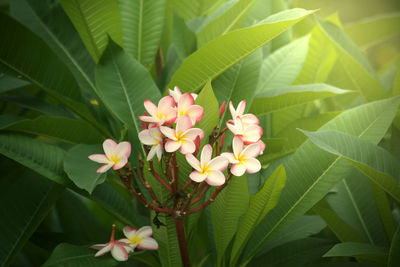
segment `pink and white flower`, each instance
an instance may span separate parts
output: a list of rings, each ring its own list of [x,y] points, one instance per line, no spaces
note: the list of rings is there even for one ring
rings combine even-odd
[[[259,121],[257,117],[253,114],[247,113],[249,114],[244,114],[244,111],[246,106],[246,102],[247,101],[243,100],[237,105],[239,106],[235,109],[231,100],[229,104],[229,109],[231,113],[232,117],[233,120],[235,120],[238,116],[241,120],[242,124],[247,125],[255,124],[259,124]]]
[[[179,88],[177,87],[179,86],[175,86],[174,89],[175,90],[168,89],[168,91],[169,95],[173,97],[176,103],[178,103],[180,98],[182,95],[182,94]],[[197,97],[198,97],[198,95],[194,93],[191,93],[192,96],[195,101]]]
[[[200,135],[201,140],[204,136],[204,132],[198,128],[192,128],[193,125],[189,116],[188,115],[184,115],[178,119],[177,118],[176,124],[176,128],[175,130],[168,127],[162,126],[160,128],[161,132],[169,139],[165,145],[165,150],[170,153],[170,152],[174,152],[179,149],[182,154],[194,153],[196,149],[196,146],[194,142],[195,138]]]
[[[225,152],[220,155],[227,158],[232,165],[230,169],[231,173],[236,176],[242,176],[245,172],[249,173],[253,173],[258,172],[261,168],[261,164],[256,158],[260,153],[261,148],[259,144],[255,143],[249,145],[245,147],[241,139],[236,135],[233,140],[233,153]]]
[[[109,242],[104,244],[97,244],[90,247],[90,248],[99,249],[99,250],[95,255],[95,257],[101,256],[105,254],[106,253],[111,251],[111,255],[118,261],[124,261],[128,260],[128,253],[132,252],[134,250],[133,249],[128,242],[125,242],[121,240],[114,240],[115,229],[115,225],[113,225],[111,237]]]
[[[127,243],[132,249],[133,251],[136,247],[137,248],[144,250],[156,250],[158,249],[158,245],[157,241],[153,238],[151,237],[152,235],[152,230],[151,226],[144,226],[137,230],[134,228],[129,226],[125,226],[123,229],[124,234],[126,237],[125,239],[121,239],[121,241]]]
[[[161,132],[159,128],[158,127],[154,127],[154,128],[147,129],[142,131],[138,134],[139,139],[143,144],[152,146],[147,156],[147,161],[149,161],[155,156],[153,155],[157,155],[158,161],[160,161],[162,156],[163,148],[163,137]]]
[[[210,185],[217,186],[221,185],[225,183],[225,177],[223,172],[227,167],[229,163],[225,157],[221,156],[216,157],[212,160],[212,148],[210,144],[208,144],[203,147],[201,154],[201,160],[199,161],[196,157],[191,154],[186,154],[186,159],[191,166],[195,169],[189,176],[192,180],[199,183],[205,181]]]
[[[128,159],[130,155],[131,151],[131,144],[125,141],[118,144],[111,139],[106,139],[103,143],[103,147],[105,154],[94,154],[89,156],[88,158],[93,161],[100,163],[106,163],[96,171],[99,173],[103,173],[107,171],[112,167],[115,170],[121,169],[123,167],[128,163]]]
[[[177,109],[178,107],[178,114],[177,118],[179,118],[183,116],[183,115],[187,115],[189,116],[191,120],[193,125],[200,121],[203,117],[204,111],[203,107],[194,104],[194,99],[192,95],[188,93],[184,93],[179,99]]]
[[[150,116],[139,116],[139,119],[145,122],[152,123],[159,125],[169,125],[174,123],[176,119],[177,113],[176,115],[176,110],[175,103],[173,97],[169,96],[164,96],[159,102],[157,106],[149,100],[145,100],[144,103],[145,108]]]
[[[247,145],[253,143],[255,143],[259,141],[263,133],[263,129],[259,125],[253,124],[247,125],[249,124],[244,124],[240,118],[241,117],[237,117],[232,121],[227,121],[226,124],[228,128],[235,136],[239,136],[242,141]]]

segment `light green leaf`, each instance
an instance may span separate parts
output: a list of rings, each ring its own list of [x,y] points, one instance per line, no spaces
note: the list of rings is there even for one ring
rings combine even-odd
[[[348,160],[382,189],[384,190],[400,203],[400,173],[399,162],[386,150],[370,142],[365,141],[352,135],[336,131],[325,131],[311,132],[303,131],[310,139],[314,143],[323,150],[338,156],[343,157]]]
[[[106,178],[106,174],[102,173],[98,173],[95,171],[103,165],[96,162],[91,161],[87,156],[94,154],[100,154],[103,152],[100,145],[86,145],[80,144],[70,149],[66,155],[64,162],[64,169],[70,179],[80,188],[92,193],[95,187],[100,184],[104,182]]]
[[[281,198],[286,200],[281,202],[265,217],[256,229],[246,248],[244,249],[243,256],[244,262],[256,254],[258,250],[264,243],[287,227],[294,221],[302,215],[326,195],[333,186],[344,177],[349,168],[349,163],[339,157],[318,149],[311,141],[306,141],[287,161],[284,166],[287,173],[287,182],[285,188],[283,189]],[[355,135],[363,139],[371,142],[378,143],[385,134],[393,119],[397,110],[400,99],[396,98],[392,98],[363,105],[346,111],[341,114],[320,128],[323,130],[328,130],[333,129]]]
[[[144,65],[150,65],[153,63],[158,46],[160,42],[164,21],[166,5],[166,0],[118,0],[121,16],[122,30],[124,47],[125,51],[134,56],[138,61]]]
[[[255,228],[270,210],[274,208],[278,202],[283,188],[286,182],[286,173],[283,165],[280,165],[271,175],[264,184],[260,191],[251,197],[248,209],[244,216],[233,243],[231,265],[234,266],[237,262],[241,252],[245,246],[250,237],[253,233]]]
[[[182,60],[191,54],[195,50],[196,44],[196,36],[194,32],[190,29],[182,18],[178,15],[174,13],[173,18],[172,39],[175,50],[181,60]],[[168,61],[167,64],[168,66]]]
[[[400,95],[400,68],[398,69],[393,82],[392,89],[392,95],[395,96]]]
[[[344,242],[346,243],[341,243],[337,244],[326,253],[322,256],[325,257],[333,257],[354,256],[371,254],[378,255],[386,255],[388,252],[386,248],[380,247],[375,246],[370,244],[364,243],[348,242]]]
[[[171,3],[172,7],[179,15],[181,17],[186,21],[187,21],[196,17],[202,16],[204,14],[216,8],[220,5],[222,1],[220,0],[200,0],[196,1],[188,0],[171,0]]]
[[[48,260],[44,263],[43,267],[67,266],[82,267],[110,267],[118,265],[118,261],[114,260],[113,258],[104,256],[99,258],[93,255],[98,251],[93,249],[89,249],[88,246],[77,246],[65,243],[61,243],[56,247],[51,255]]]
[[[365,49],[372,46],[390,39],[395,36],[400,34],[400,13],[388,13],[386,14],[378,15],[366,18],[346,26],[344,29],[346,33],[350,36],[355,43]]]
[[[196,92],[202,87],[207,80],[212,79],[216,77],[230,67],[262,46],[287,29],[313,12],[300,9],[291,9],[269,17],[260,24],[252,27],[237,30],[226,34],[210,42],[188,57],[174,75],[168,87],[172,88],[176,85],[180,87],[183,92]]]
[[[396,231],[391,245],[389,254],[388,267],[395,267],[400,264],[400,254],[398,253],[400,250],[400,226],[399,224]]]
[[[0,237],[2,241],[0,245],[0,266],[8,266],[18,252],[24,245],[51,209],[57,199],[63,191],[62,187],[36,174],[24,172],[23,176],[18,179],[1,195],[0,202],[0,212],[2,215],[0,222]]]
[[[299,105],[301,105],[312,102],[312,101],[329,97],[342,94],[349,93],[349,91],[340,89],[326,84],[311,84],[307,85],[298,85],[287,87],[272,89],[263,92],[257,95],[251,107],[250,112],[259,115],[280,111]]]
[[[123,43],[122,36],[120,12],[116,0],[61,0],[60,3],[74,25],[87,49],[96,62],[100,59],[102,53],[106,47],[108,42],[108,35],[117,43],[122,46]]]
[[[65,142],[74,143],[82,143],[91,144],[103,142],[104,137],[99,134],[91,125],[84,121],[80,120],[59,117],[39,116],[32,120],[19,120],[6,127],[5,129],[15,131],[35,134],[52,138]],[[4,129],[1,125],[0,128]]]
[[[214,239],[217,251],[217,262],[221,263],[223,257],[226,249],[234,236],[243,227],[248,225],[246,224],[240,223],[241,216],[246,213],[249,203],[250,196],[248,190],[246,177],[233,177],[228,186],[222,191],[211,205],[210,209],[213,227]]]
[[[306,58],[310,36],[307,36],[290,43],[277,50],[266,58],[264,59],[260,74],[260,82],[257,91],[258,93],[262,93],[272,89],[288,86],[294,81],[301,71]]]
[[[230,5],[228,9],[224,10],[224,12],[217,17],[207,22],[207,23],[197,34],[197,45],[199,49],[201,47],[210,41],[231,31],[241,26],[247,14],[257,0],[239,0],[235,2],[228,2]]]

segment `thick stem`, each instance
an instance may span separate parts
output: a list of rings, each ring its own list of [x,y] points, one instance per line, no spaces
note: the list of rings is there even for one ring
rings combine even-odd
[[[184,222],[183,217],[175,217],[174,219],[179,245],[182,263],[184,267],[190,267],[190,262],[187,247],[185,236],[184,227]]]

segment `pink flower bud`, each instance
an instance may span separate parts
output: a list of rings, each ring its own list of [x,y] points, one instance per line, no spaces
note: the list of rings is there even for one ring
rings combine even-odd
[[[225,100],[221,105],[219,111],[219,118],[223,118],[222,117],[224,113],[226,108],[226,105]]]
[[[193,152],[194,156],[198,156],[197,155],[199,151],[201,138],[200,137],[200,136],[197,136],[194,141],[196,148],[194,154]]]
[[[221,136],[219,147],[220,147],[220,149],[221,151],[224,145],[225,139],[225,131]]]

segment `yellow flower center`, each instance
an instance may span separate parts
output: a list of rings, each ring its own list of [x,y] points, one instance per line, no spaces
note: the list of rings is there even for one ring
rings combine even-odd
[[[140,244],[142,240],[143,239],[139,236],[133,236],[133,237],[129,239],[131,247],[132,246],[136,244]]]
[[[113,164],[118,164],[120,160],[120,158],[115,155],[113,155],[108,159],[113,162],[115,163]]]

